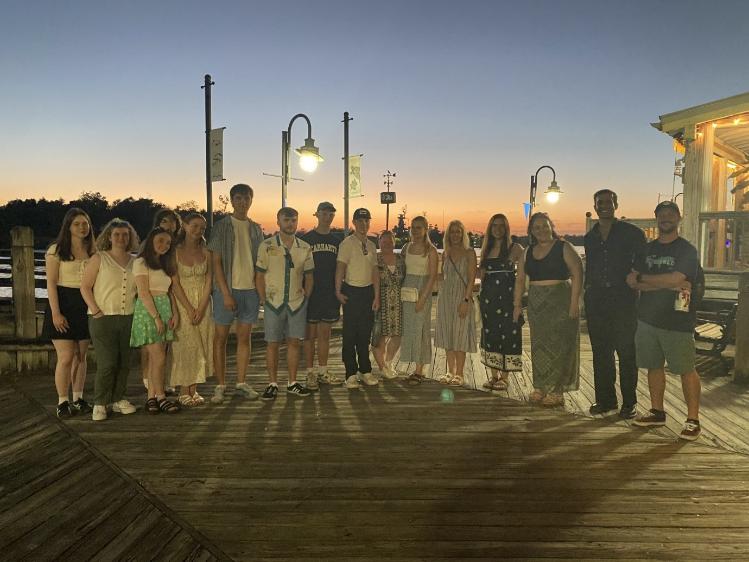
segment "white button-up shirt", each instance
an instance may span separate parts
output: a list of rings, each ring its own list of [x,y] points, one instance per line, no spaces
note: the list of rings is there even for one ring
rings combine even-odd
[[[303,306],[305,300],[303,284],[304,274],[314,270],[314,264],[311,246],[296,236],[289,250],[281,240],[280,235],[276,234],[262,242],[259,248],[255,270],[265,274],[265,289],[266,295],[265,306],[276,312],[280,312],[286,306],[292,314],[296,312]]]

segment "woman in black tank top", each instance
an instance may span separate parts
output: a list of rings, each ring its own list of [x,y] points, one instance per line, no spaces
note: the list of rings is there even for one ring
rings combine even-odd
[[[519,267],[514,295],[513,317],[519,317],[521,313],[522,296],[525,291],[525,277],[529,278],[528,305],[528,317],[531,335],[531,353],[534,390],[528,399],[549,407],[564,404],[563,392],[577,389],[579,384],[579,303],[582,286],[582,262],[574,247],[566,241],[560,240],[554,231],[552,222],[545,213],[535,213],[530,220],[528,230],[530,244]]]

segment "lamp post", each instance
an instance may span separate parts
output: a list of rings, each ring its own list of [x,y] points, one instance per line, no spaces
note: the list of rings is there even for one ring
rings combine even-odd
[[[312,136],[312,129],[310,120],[306,115],[301,113],[295,115],[290,121],[287,130],[282,131],[282,153],[281,157],[282,165],[281,177],[282,183],[282,207],[286,207],[287,195],[287,187],[289,179],[290,161],[290,147],[291,131],[293,123],[299,118],[303,118],[307,122],[308,132],[307,137],[303,146],[294,150],[300,157],[300,167],[305,171],[310,172],[314,172],[317,167],[318,163],[323,161],[323,157],[319,155],[319,150],[315,145]]]
[[[557,202],[562,192],[556,181],[556,174],[554,168],[548,165],[543,165],[531,176],[530,185],[530,195],[529,202],[530,206],[528,216],[530,217],[533,213],[534,206],[535,208],[537,187],[537,176],[540,171],[546,168],[550,169],[553,175],[552,181],[551,183],[544,193],[548,202],[552,204]]]

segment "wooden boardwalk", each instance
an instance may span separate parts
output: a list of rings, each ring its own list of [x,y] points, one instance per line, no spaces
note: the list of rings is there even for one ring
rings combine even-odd
[[[24,393],[5,384],[0,391],[3,407],[0,411],[0,560],[15,560],[110,559],[209,560],[226,559],[225,555],[156,498],[147,492],[125,473]]]
[[[733,383],[729,374],[717,358],[697,356],[697,367],[702,383],[701,409],[700,416],[703,430],[700,442],[749,455],[749,387]],[[576,415],[591,417],[587,410],[595,400],[593,377],[592,353],[588,336],[584,329],[581,334],[580,390],[566,393],[565,410]],[[653,431],[669,438],[676,438],[681,430],[686,419],[686,408],[679,376],[668,376],[665,398],[665,406],[667,413],[667,427]],[[511,383],[507,391],[492,393],[525,402],[533,388],[529,329],[527,323],[523,328],[524,365],[523,372],[511,375]],[[477,352],[467,357],[465,382],[468,388],[479,390],[490,375],[489,370],[480,362],[480,356]],[[638,399],[640,411],[646,411],[650,406],[647,375],[646,370],[640,370],[638,385]],[[434,348],[433,353],[432,377],[437,378],[445,372],[446,362],[444,351]],[[407,371],[410,366],[402,363],[399,368]],[[618,402],[622,403],[617,384]],[[609,419],[617,419],[613,412]],[[605,416],[595,416],[600,419]]]
[[[93,466],[102,459],[152,515],[135,520],[132,534],[123,522],[128,516],[103,499],[98,503],[86,502],[88,517],[118,531],[114,545],[130,545],[115,552],[88,545],[107,543],[98,533],[83,532],[76,543],[88,557],[150,559],[154,553],[145,547],[160,541],[157,557],[185,558],[164,527],[181,537],[190,530],[196,549],[241,560],[329,560],[390,561],[535,559],[554,560],[749,560],[749,457],[716,447],[675,441],[672,433],[636,430],[613,418],[597,420],[563,411],[534,408],[517,399],[527,390],[527,374],[516,376],[508,397],[455,388],[453,402],[442,400],[443,387],[432,380],[414,388],[399,380],[358,391],[326,387],[308,399],[280,396],[275,403],[251,402],[232,394],[234,370],[230,367],[228,400],[221,406],[203,406],[174,416],[114,415],[104,423],[75,418],[62,425],[48,416],[54,412],[55,395],[51,376],[25,378],[13,383],[47,407],[47,415],[33,414],[92,455],[79,469],[92,492],[114,484]],[[74,532],[59,520],[61,503],[38,502],[22,513],[2,496],[0,552],[8,552],[8,538],[42,535],[45,541],[62,541],[64,533]],[[16,461],[16,472],[42,475],[35,488],[42,494],[61,486],[60,477],[44,467],[66,447],[60,442]],[[263,344],[254,344],[250,380],[258,390],[264,386]],[[17,411],[3,416],[4,427],[36,424]],[[128,396],[141,407],[144,397],[134,370]],[[15,541],[17,558],[45,559]],[[570,401],[576,410],[585,408],[585,388]],[[482,384],[482,373],[474,360],[471,364],[474,384]],[[3,491],[14,488],[2,471]],[[11,462],[5,447],[0,454],[3,465]],[[340,352],[338,339],[331,354],[337,361]],[[99,496],[121,496],[106,488]],[[200,390],[210,397],[212,383]]]

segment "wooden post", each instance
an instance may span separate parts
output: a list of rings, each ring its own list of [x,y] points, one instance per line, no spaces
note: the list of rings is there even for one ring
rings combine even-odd
[[[19,339],[35,339],[37,335],[35,307],[35,295],[33,231],[30,227],[18,226],[11,229],[11,250],[12,272],[13,306],[15,322],[15,336]]]
[[[746,384],[749,383],[749,272],[743,272],[739,277],[738,308],[736,318],[736,347],[734,377],[734,382]]]

